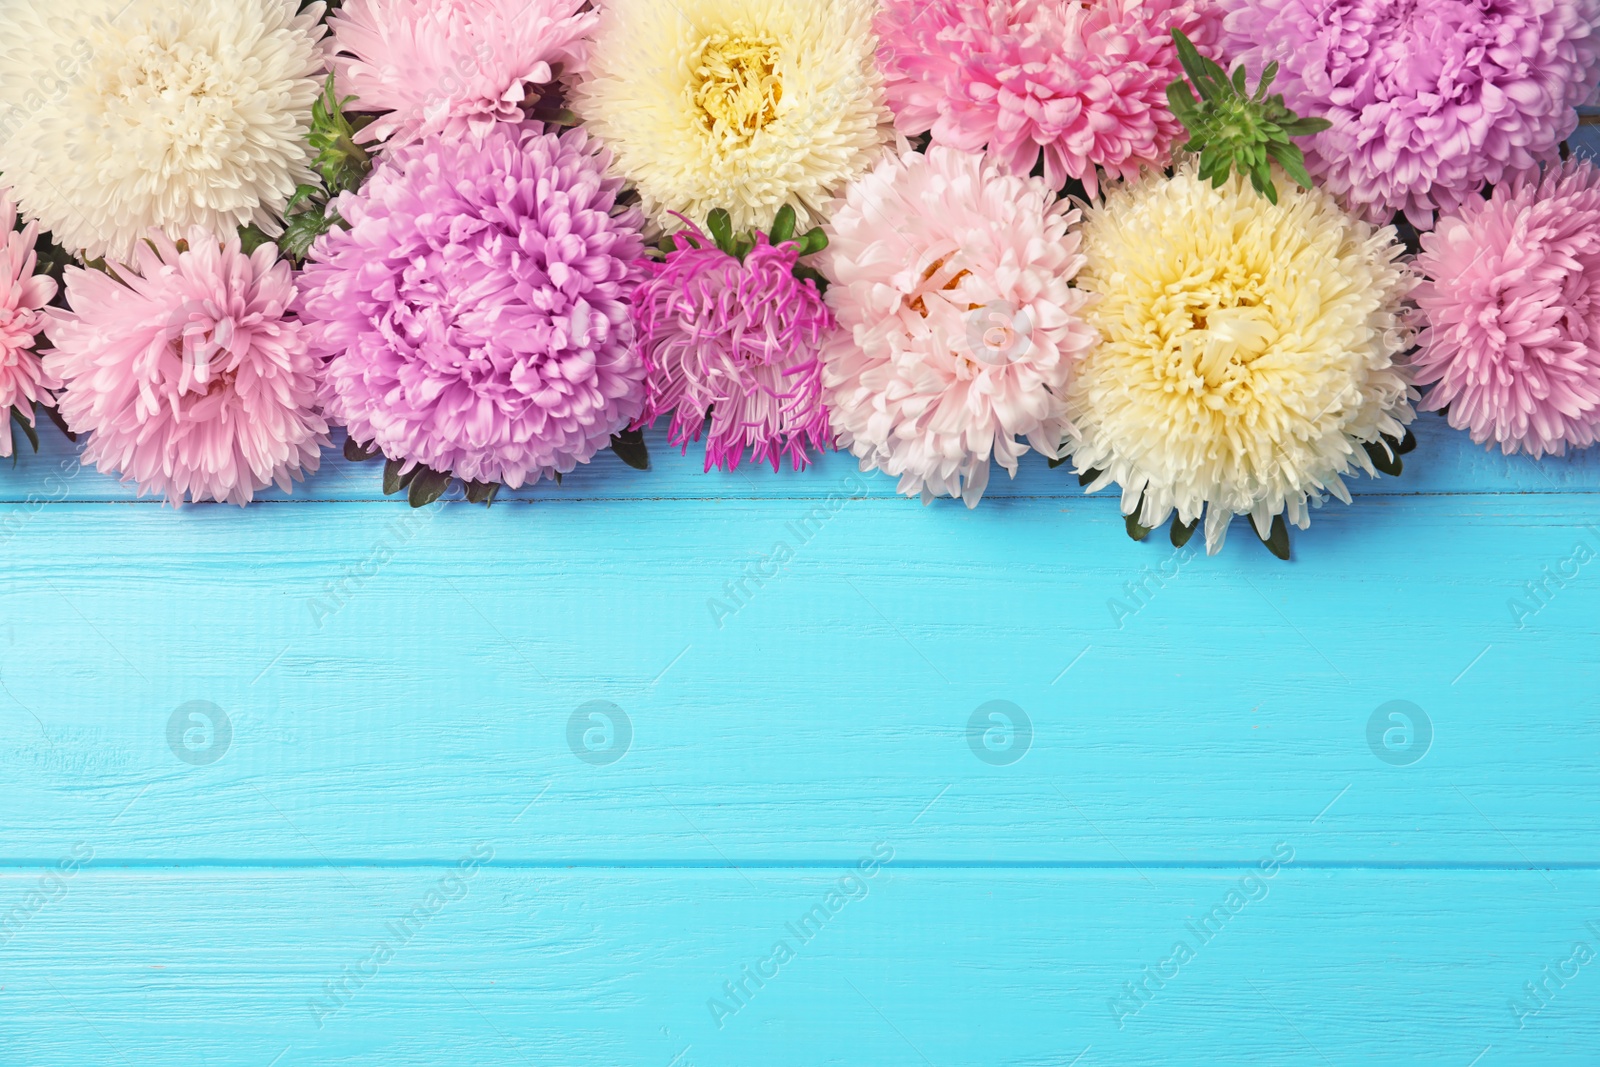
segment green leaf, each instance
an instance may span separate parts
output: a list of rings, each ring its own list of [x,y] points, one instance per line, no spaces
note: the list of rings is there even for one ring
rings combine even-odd
[[[343,447],[343,453],[346,459],[351,462],[366,462],[379,457],[382,453],[374,446],[363,445],[352,438],[347,438]]]
[[[451,484],[452,477],[449,473],[434,471],[430,469],[419,467],[409,487],[408,502],[412,508],[421,508],[433,503],[445,493]]]
[[[1409,427],[1405,432],[1401,440],[1394,445],[1394,451],[1399,455],[1405,455],[1415,450],[1417,443],[1416,439]],[[1389,437],[1385,440],[1392,440]]]
[[[23,432],[29,441],[35,454],[39,449],[39,440],[35,426],[18,407],[12,406],[11,411],[12,420]],[[14,464],[17,450],[13,448]]]
[[[1332,128],[1332,122],[1324,118],[1299,118],[1290,113],[1289,117],[1278,121],[1278,124],[1288,136],[1308,136]]]
[[[1271,142],[1266,145],[1266,153],[1281,166],[1291,179],[1304,188],[1312,188],[1312,180],[1304,164],[1303,152],[1296,146],[1279,142]]]
[[[252,223],[239,229],[239,233],[242,251],[247,255],[251,255],[259,248],[265,245],[275,245],[274,239],[270,237],[255,224]]]
[[[1231,80],[1234,89],[1237,94],[1241,96],[1247,96],[1248,92],[1246,84],[1246,73],[1244,65],[1241,63],[1234,69]]]
[[[1140,524],[1137,520],[1138,508],[1134,513],[1124,516],[1125,524],[1125,529],[1129,537],[1135,541],[1142,542],[1149,536],[1151,529]]]
[[[1207,69],[1206,62],[1190,40],[1181,30],[1174,28],[1172,32],[1180,62],[1184,70],[1199,92],[1202,100],[1214,100],[1217,95],[1216,90],[1210,86],[1210,73]]]
[[[1258,102],[1264,99],[1270,86],[1274,81],[1279,71],[1279,64],[1275,61],[1271,61],[1263,71],[1253,98]]]
[[[1169,534],[1171,543],[1176,549],[1185,547],[1199,527],[1202,520],[1198,518],[1186,525],[1182,524],[1175,513],[1171,522]]]
[[[1391,452],[1384,442],[1366,442],[1364,447],[1375,468],[1381,473],[1392,476],[1399,476],[1403,470],[1403,461],[1398,452]]]
[[[1270,171],[1264,161],[1261,165],[1250,168],[1249,175],[1252,186],[1256,192],[1274,204],[1278,202],[1275,186],[1271,178]]]
[[[417,476],[424,468],[416,466],[402,474],[402,469],[405,465],[404,461],[390,459],[386,461],[383,479],[383,491],[386,496],[395,494],[408,487]]]
[[[1047,462],[1050,469],[1054,469],[1071,462],[1070,457],[1063,456],[1056,458],[1048,458]]]
[[[1289,561],[1291,557],[1290,537],[1284,516],[1280,513],[1274,517],[1268,537],[1261,539],[1263,543],[1274,556],[1283,561]],[[1251,529],[1260,536],[1253,521],[1250,521]]]
[[[727,253],[732,254],[733,248],[733,234],[730,214],[725,209],[717,208],[710,212],[707,221],[707,228],[716,243],[718,248]]]
[[[769,240],[772,245],[781,245],[793,240],[797,220],[794,208],[786,203],[778,212],[769,233]]]
[[[754,238],[746,234],[741,234],[734,239],[731,253],[742,263],[753,248],[755,244]]]
[[[611,441],[611,448],[623,462],[635,470],[650,471],[650,459],[642,430],[627,430],[612,436]]]
[[[1176,79],[1167,86],[1166,92],[1170,110],[1192,135],[1196,132],[1198,112],[1197,103],[1189,84],[1181,79]]]
[[[824,250],[828,247],[828,237],[822,228],[818,227],[809,231],[800,238],[799,256],[803,258]]]
[[[1087,486],[1100,477],[1101,471],[1091,469],[1082,472],[1078,475],[1080,486]]]
[[[501,487],[501,483],[473,481],[466,483],[465,492],[468,501],[475,504],[481,504],[487,507],[492,505]]]

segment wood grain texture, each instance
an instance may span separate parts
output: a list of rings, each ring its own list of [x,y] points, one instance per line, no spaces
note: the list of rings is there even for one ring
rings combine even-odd
[[[937,871],[901,868],[898,859],[840,887],[847,870],[477,870],[448,883],[449,870],[80,870],[4,949],[0,1059],[34,1067],[160,1063],[437,1067],[441,1064],[686,1065],[997,1067],[1004,1065],[1424,1064],[1519,1063],[1590,1065],[1600,1033],[1600,962],[1571,963],[1577,943],[1600,948],[1596,872],[1316,871],[1281,865],[1271,876],[1233,871]],[[15,896],[37,878],[7,873],[0,894]],[[493,846],[463,841],[458,859]],[[1547,993],[1536,1003],[1524,984],[1542,982]],[[1287,839],[1262,856],[1294,854]]]
[[[377,468],[335,460],[298,495],[258,506],[163,508],[72,462],[58,434],[0,481],[0,770],[0,1065],[593,1064],[1011,1064],[1590,1063],[1600,1021],[1600,972],[1583,963],[1534,1014],[1523,984],[1568,967],[1578,940],[1599,952],[1600,804],[1600,462],[1587,453],[1538,465],[1482,451],[1426,418],[1403,479],[1360,483],[1355,505],[1322,508],[1284,566],[1238,525],[1217,558],[1126,540],[1113,497],[1084,497],[1071,476],[1033,462],[976,510],[904,501],[836,455],[804,475],[708,474],[652,436],[657,470],[642,476],[607,458],[583,474],[484,510],[457,502],[416,513],[376,492]],[[720,1029],[706,1004],[879,841],[896,857]],[[481,844],[494,859],[322,1023],[309,1006]],[[1283,842],[1296,856],[1249,902],[1136,1012],[1112,1004]],[[174,712],[195,700],[225,711],[233,736],[217,763],[184,762],[168,737]],[[1398,766],[1369,740],[1369,720],[1396,699],[1422,708],[1433,730],[1424,758]],[[625,754],[609,762],[573,738],[572,716],[594,700],[617,706],[632,726]],[[986,748],[969,723],[989,701],[1013,702],[1033,724],[1020,760]],[[94,857],[70,877],[47,876],[78,848]]]

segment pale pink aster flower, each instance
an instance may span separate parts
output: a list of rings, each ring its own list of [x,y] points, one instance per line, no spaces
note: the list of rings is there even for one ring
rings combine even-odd
[[[63,384],[59,411],[72,431],[90,434],[83,461],[138,485],[140,495],[159,492],[170,502],[217,500],[244,505],[271,483],[284,490],[318,467],[328,428],[316,404],[321,365],[308,349],[309,329],[287,314],[297,295],[294,274],[270,243],[245,256],[235,234],[222,243],[196,227],[183,250],[157,231],[138,250],[135,264],[114,266],[115,274],[69,266],[65,278],[70,311],[51,309],[45,328],[53,348],[44,355],[45,369]]]
[[[1230,59],[1258,72],[1271,61],[1281,65],[1274,89],[1297,114],[1327,118],[1334,126],[1302,141],[1308,169],[1322,185],[1378,224],[1401,210],[1417,228],[1430,228],[1436,210],[1449,210],[1475,197],[1484,185],[1556,157],[1560,143],[1577,128],[1576,106],[1589,96],[1600,68],[1600,0],[1221,0],[1226,11],[1223,47]]]
[[[1097,166],[1116,178],[1134,178],[1144,166],[1164,166],[1184,130],[1167,105],[1166,86],[1183,75],[1170,30],[1181,29],[1208,54],[1219,27],[1207,0],[886,0],[877,22],[887,95],[899,130],[910,137],[931,131],[935,142],[974,152],[985,147],[1014,174],[1029,175],[1043,153],[1045,179],[1059,190],[1069,176],[1081,180],[1092,194],[1098,189]]]
[[[1538,175],[1521,175],[1496,187],[1490,200],[1474,199],[1439,220],[1437,230],[1422,237],[1423,249],[1416,262],[1425,279],[1414,295],[1428,322],[1413,360],[1419,384],[1434,383],[1422,406],[1435,411],[1448,405],[1450,425],[1470,431],[1476,443],[1498,443],[1504,453],[1563,454],[1567,446],[1588,447],[1600,436],[1600,167],[1576,160]]]
[[[971,508],[983,496],[993,459],[1014,476],[1019,458],[1031,448],[1054,458],[1067,430],[1066,392],[1076,366],[1098,339],[1080,314],[1090,298],[1070,284],[1084,261],[1071,202],[1056,199],[1047,181],[1008,174],[990,157],[935,145],[928,153],[887,158],[848,188],[827,229],[831,244],[818,258],[831,283],[826,297],[839,325],[823,348],[825,398],[840,445],[852,449],[863,470],[878,469],[900,478],[899,490],[908,495],[960,497]]]
[[[328,18],[339,55],[334,59],[340,92],[354,94],[358,110],[387,112],[363,132],[362,137],[402,146],[432,133],[454,138],[470,133],[481,135],[497,122],[521,122],[528,89],[583,70],[588,56],[588,35],[599,18],[584,0],[350,0]]]
[[[35,424],[34,405],[41,400],[51,402],[53,381],[45,372],[39,356],[34,351],[35,341],[45,324],[45,308],[58,292],[54,279],[36,273],[35,246],[39,230],[38,223],[30,223],[22,232],[16,231],[17,213],[8,191],[0,190],[0,224],[6,237],[0,247],[0,283],[5,287],[0,294],[0,422],[8,422],[14,409],[31,425]],[[0,457],[12,455],[12,436],[8,429],[0,431]]]

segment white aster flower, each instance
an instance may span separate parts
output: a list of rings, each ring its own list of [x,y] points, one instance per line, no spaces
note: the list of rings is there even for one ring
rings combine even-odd
[[[795,207],[801,230],[824,221],[823,208],[841,187],[870,168],[893,138],[892,120],[875,60],[876,39],[871,29],[876,0],[610,0],[603,5],[587,74],[575,91],[573,107],[615,154],[615,170],[638,188],[646,212],[664,227],[675,230],[674,211],[701,222],[716,207],[727,209],[736,230],[769,226],[783,204]]]
[[[1153,529],[1174,513],[1185,527],[1204,517],[1208,552],[1219,550],[1233,515],[1249,515],[1264,540],[1278,514],[1302,529],[1326,493],[1350,502],[1343,479],[1358,470],[1377,473],[1365,445],[1403,438],[1416,396],[1396,358],[1413,339],[1404,299],[1415,283],[1391,228],[1376,229],[1341,210],[1330,194],[1279,181],[1277,205],[1258,195],[1236,174],[1216,189],[1188,162],[1170,179],[1156,175],[1131,185],[1110,187],[1104,205],[1089,208],[1082,235],[1088,262],[1077,283],[1100,298],[1086,312],[1103,341],[1081,364],[1069,392],[1070,450],[1078,470],[1099,472],[1089,491],[1120,484],[1124,514]]]
[[[39,220],[62,246],[91,258],[132,259],[137,241],[153,228],[179,238],[197,225],[221,237],[252,221],[271,234],[297,182],[310,177],[306,136],[327,63],[321,2],[299,13],[294,0],[9,0],[0,7],[0,168],[26,217]]]

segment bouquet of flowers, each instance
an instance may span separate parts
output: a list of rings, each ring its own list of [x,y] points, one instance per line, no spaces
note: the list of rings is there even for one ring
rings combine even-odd
[[[1202,527],[1214,553],[1239,515],[1275,554],[1351,476],[1400,475],[1417,411],[1439,410],[1477,442],[1539,457],[1600,438],[1600,169],[1571,155],[1569,140],[1600,99],[1600,0],[705,0],[273,0],[15,0],[0,9],[0,211],[7,216],[0,392],[16,432],[34,441],[41,414],[84,441],[85,458],[167,501],[247,501],[312,474],[338,426],[351,460],[384,459],[384,489],[426,505],[459,481],[470,500],[573,473],[606,448],[647,470],[641,430],[665,419],[673,446],[703,449],[707,470],[755,462],[800,469],[835,447],[898,479],[901,493],[979,504],[995,463],[1013,475],[1030,450],[1077,476],[1089,493],[1116,486],[1131,537],[1167,524],[1177,545]]]

